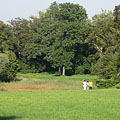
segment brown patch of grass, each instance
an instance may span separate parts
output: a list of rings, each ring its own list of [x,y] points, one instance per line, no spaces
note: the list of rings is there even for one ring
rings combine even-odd
[[[40,90],[54,90],[59,88],[57,86],[53,86],[46,84],[41,84],[39,85],[6,85],[2,88],[8,91],[24,91],[35,90],[33,91],[37,90],[35,91]]]

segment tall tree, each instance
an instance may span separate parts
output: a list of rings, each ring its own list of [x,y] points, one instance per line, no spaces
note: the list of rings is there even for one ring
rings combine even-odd
[[[92,73],[101,75],[106,78],[108,78],[108,79],[112,77],[116,74],[117,70],[117,65],[118,49],[120,44],[119,43],[119,37],[116,36],[119,36],[120,31],[114,27],[114,17],[112,12],[110,11],[101,11],[103,12],[99,15],[95,15],[92,20],[93,27],[92,28],[92,32],[91,32],[86,40],[87,42],[95,47],[97,51],[96,56],[95,54],[96,61],[92,66]]]
[[[116,5],[113,13],[114,17],[114,22],[115,30],[116,36],[115,34],[116,38],[117,42],[118,42],[117,46],[119,47],[117,47],[118,55],[117,68],[117,73],[116,73],[118,78],[119,76],[120,78],[120,5],[117,6]]]
[[[4,24],[1,20],[0,22],[0,52],[3,52],[7,50],[11,50],[14,51],[16,44],[15,42],[15,38],[13,34],[12,28],[8,25]]]
[[[62,75],[65,75],[65,70],[67,69],[71,69],[72,67],[72,59],[74,58],[75,46],[77,44],[82,44],[86,36],[87,36],[88,30],[85,24],[87,17],[87,15],[85,9],[81,6],[77,4],[67,3],[59,4],[55,3],[51,5],[47,12],[52,13],[49,11],[53,11],[53,7],[55,9],[56,7],[56,13],[54,13],[55,21],[56,19],[57,23],[55,22],[54,26],[56,31],[54,34],[51,42],[47,49],[47,54],[46,59],[51,62],[52,62],[54,68],[55,67],[62,68]]]
[[[10,23],[13,29],[13,32],[16,38],[16,43],[17,43],[16,47],[16,51],[15,52],[18,58],[21,59],[22,58],[22,54],[20,53],[22,52],[25,45],[30,39],[29,38],[29,34],[28,36],[29,30],[29,24],[30,24],[28,20],[24,19],[17,17],[19,18],[16,18],[10,21]]]
[[[93,28],[92,26],[91,32],[88,37],[87,36],[86,42],[94,46],[97,50],[98,51],[97,54],[98,57],[102,56],[108,47],[112,47],[116,45],[115,36],[115,34],[113,34],[114,30],[114,17],[111,11],[102,11],[102,13],[98,15],[96,15],[92,18],[92,22]]]

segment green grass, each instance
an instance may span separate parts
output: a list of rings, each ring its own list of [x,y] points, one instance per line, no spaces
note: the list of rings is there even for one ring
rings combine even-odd
[[[65,76],[60,76],[58,75],[45,72],[41,73],[25,73],[27,74],[22,73],[18,73],[17,76],[20,77],[20,76],[23,77],[28,78],[32,78],[36,79],[34,78],[39,79],[48,79],[46,80],[54,79],[58,79],[62,80],[63,79],[72,79],[77,80],[75,79],[79,80],[77,79],[82,80],[88,80],[92,79],[93,80],[98,78],[98,76],[86,75],[79,75]]]
[[[82,89],[82,84],[83,80],[92,80],[94,82],[95,79],[98,79],[98,76],[85,75],[81,75],[65,76],[58,76],[55,74],[51,74],[44,72],[46,73],[28,73],[26,74],[20,73],[16,76],[19,78],[22,78],[23,80],[24,81],[18,82],[15,84],[24,85],[32,84],[38,85],[42,84],[50,86],[56,86],[56,89],[63,90],[69,89],[70,90],[77,90]],[[96,89],[95,83],[94,85],[94,89]],[[27,80],[24,80],[25,78]]]
[[[35,85],[34,87],[38,85],[58,86],[55,90],[48,90],[32,91],[32,89],[28,91],[1,91],[0,94],[0,120],[120,120],[120,90],[114,89],[96,89],[95,84],[93,87],[94,89],[90,91],[83,91],[82,88],[82,84],[83,80],[91,80],[94,82],[95,79],[98,79],[98,76],[83,75],[63,76],[58,76],[54,74],[45,73],[37,74],[39,73],[33,74],[25,74],[19,73],[17,76],[18,80],[22,79],[21,81],[9,83],[2,83],[1,86],[1,90],[4,90],[3,86],[8,86],[14,88],[15,85],[15,87],[22,86],[27,86],[31,87],[31,85]]]
[[[113,90],[106,89],[108,90],[94,90],[90,91],[72,90],[59,90],[39,91],[1,91],[0,94],[0,120],[120,120],[120,90],[112,89]]]

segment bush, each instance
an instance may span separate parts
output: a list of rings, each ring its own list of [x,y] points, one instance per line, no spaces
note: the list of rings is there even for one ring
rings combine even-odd
[[[120,83],[118,83],[118,85],[117,83],[115,87],[118,89],[120,89]]]
[[[8,82],[13,81],[16,79],[16,75],[19,69],[19,66],[17,61],[16,56],[13,52],[9,51],[7,51],[5,52],[8,57],[9,62],[5,64],[5,66],[1,73],[0,74],[0,81],[4,82]]]
[[[108,88],[114,86],[115,86],[116,82],[112,79],[98,79],[100,80],[96,80],[96,86],[99,88]]]

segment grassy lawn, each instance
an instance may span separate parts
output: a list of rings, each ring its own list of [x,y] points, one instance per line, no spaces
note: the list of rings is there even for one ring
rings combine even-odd
[[[0,94],[0,120],[120,120],[120,90],[112,89],[109,89],[105,90],[94,90],[90,91],[74,90],[49,90],[43,91],[45,90],[37,91],[1,91]]]
[[[45,73],[37,74],[39,73],[33,74],[24,74],[20,73],[16,76],[20,81],[8,83],[2,83],[0,84],[1,88],[0,95],[0,120],[120,120],[120,90],[114,89],[96,89],[95,84],[92,91],[83,91],[82,84],[83,80],[92,80],[94,83],[94,80],[99,78],[96,76],[84,75],[62,76],[58,76],[54,74]]]
[[[18,77],[22,76],[20,77],[30,78],[43,79],[48,79],[46,80],[55,79],[61,79],[59,80],[66,79],[75,79],[73,80],[77,79],[81,80],[90,79],[97,79],[98,77],[99,76],[85,75],[79,75],[65,76],[60,76],[58,75],[45,72],[41,73],[25,73],[27,74],[22,73],[18,73],[17,75]]]

